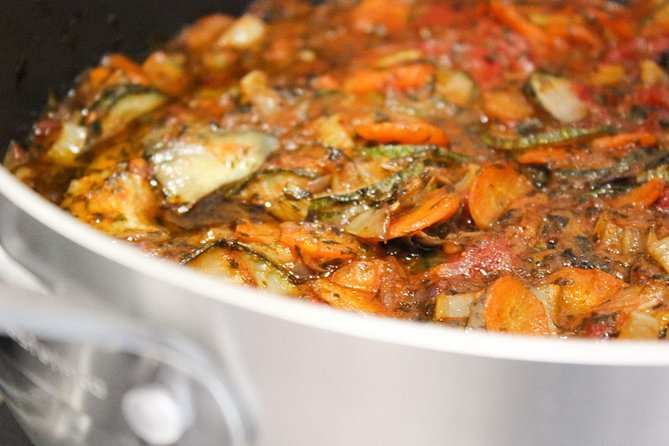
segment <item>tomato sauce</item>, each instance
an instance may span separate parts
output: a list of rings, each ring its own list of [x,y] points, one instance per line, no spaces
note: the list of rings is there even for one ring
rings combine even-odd
[[[166,46],[139,62],[119,53],[108,55],[77,79],[69,95],[44,113],[26,144],[13,143],[4,164],[24,182],[79,219],[150,254],[242,284],[341,309],[470,329],[564,337],[664,339],[669,323],[669,63],[669,1],[537,1],[347,0],[324,2],[260,0],[241,17],[210,15],[188,26]]]

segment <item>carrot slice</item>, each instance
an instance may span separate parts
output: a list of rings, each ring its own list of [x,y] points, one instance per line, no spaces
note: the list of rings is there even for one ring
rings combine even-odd
[[[353,93],[362,94],[376,92],[381,92],[387,89],[403,91],[419,88],[433,81],[436,69],[433,65],[421,63],[392,67],[382,70],[364,70],[358,71],[349,76],[345,82],[345,89]]]
[[[370,124],[355,126],[356,133],[364,139],[381,143],[425,144],[431,144],[443,146],[448,143],[448,137],[444,131],[434,125],[423,122],[382,122]]]
[[[305,261],[315,264],[325,263],[336,260],[349,260],[354,258],[362,251],[362,247],[355,237],[338,229],[316,223],[299,223],[287,222],[281,224],[281,233],[279,241],[283,245],[295,250]]]
[[[489,117],[498,119],[504,122],[513,121],[521,121],[534,115],[534,109],[520,92],[516,91],[488,91],[483,94],[482,99],[483,101],[482,106],[484,111]]]
[[[184,94],[190,85],[191,79],[185,69],[186,59],[178,55],[174,55],[161,51],[155,51],[146,59],[142,65],[142,70],[153,85],[169,95],[175,97]]]
[[[654,134],[646,132],[637,132],[633,133],[626,133],[610,136],[599,137],[591,142],[591,146],[593,149],[600,150],[620,148],[629,144],[637,144],[643,147],[652,147],[656,145],[658,141],[656,136]]]
[[[557,284],[561,286],[561,292],[556,302],[557,324],[564,328],[577,328],[584,318],[596,307],[614,295],[625,286],[625,282],[611,275],[595,269],[587,270],[570,267],[563,267],[548,277],[548,282]]]
[[[364,32],[371,32],[380,27],[389,33],[394,33],[403,30],[408,25],[409,11],[409,5],[405,3],[395,0],[364,0],[352,10],[353,21],[355,28]]]
[[[532,184],[525,176],[518,172],[509,164],[503,166],[490,164],[482,168],[473,182],[469,194],[469,209],[472,217],[479,228],[488,228],[500,217],[512,202],[533,190]]]
[[[356,289],[370,293],[374,293],[378,290],[381,278],[382,268],[385,262],[382,260],[361,260],[359,261],[354,261],[343,266],[333,273],[329,278],[335,283],[344,287]]]
[[[541,301],[533,294],[517,279],[511,276],[505,276],[495,281],[489,288],[485,311],[485,325],[487,330],[492,331],[507,332],[521,334],[544,335],[546,336],[550,334],[547,312]]]
[[[96,90],[101,88],[103,84],[109,77],[111,73],[109,69],[105,67],[101,66],[96,67],[91,69],[88,73],[88,78],[91,85]]]
[[[516,32],[527,38],[530,44],[537,45],[546,45],[550,43],[550,37],[546,32],[523,17],[517,9],[509,1],[503,0],[492,0],[490,3],[490,9],[492,14],[496,19]]]
[[[565,148],[555,147],[545,147],[526,151],[518,156],[517,161],[521,164],[544,164],[559,163],[567,161],[570,158],[569,153]]]
[[[149,80],[139,64],[133,61],[125,55],[118,53],[117,53],[106,56],[104,60],[104,65],[111,69],[115,69],[123,71],[130,81],[139,84],[149,84]]]
[[[450,193],[443,188],[434,190],[426,194],[422,201],[415,207],[399,216],[391,220],[386,235],[386,239],[391,239],[401,237],[415,232],[428,227],[440,221],[445,220],[453,216],[458,210],[460,206],[460,200],[456,194]]]
[[[273,244],[277,242],[281,235],[281,230],[277,224],[267,223],[257,223],[246,220],[241,220],[235,228],[235,232],[239,240],[243,242],[250,242],[266,244]]]
[[[390,315],[390,312],[374,294],[367,291],[354,288],[346,287],[334,282],[329,278],[322,278],[314,281],[310,284],[317,296],[324,301],[333,307],[351,311],[369,314],[386,315]]]
[[[664,191],[665,187],[665,183],[662,179],[654,178],[642,185],[630,191],[615,198],[612,203],[613,207],[619,209],[628,206],[634,206],[643,209],[649,208],[654,202],[658,200]]]

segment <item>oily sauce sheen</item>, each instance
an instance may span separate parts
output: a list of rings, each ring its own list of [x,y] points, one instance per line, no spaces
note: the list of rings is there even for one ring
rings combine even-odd
[[[472,329],[563,337],[665,339],[669,316],[669,1],[510,1],[375,0],[318,2],[265,0],[255,3],[242,18],[211,14],[186,28],[164,48],[139,61],[113,53],[78,78],[70,94],[43,114],[26,144],[12,143],[4,163],[21,180],[80,219],[153,255],[254,287],[347,310]]]

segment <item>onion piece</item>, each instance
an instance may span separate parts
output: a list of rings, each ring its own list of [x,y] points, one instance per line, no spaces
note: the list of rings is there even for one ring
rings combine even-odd
[[[588,104],[581,100],[578,95],[574,83],[570,80],[546,74],[538,73],[534,73],[530,78],[528,82],[527,87],[533,97],[539,105],[556,119],[563,123],[571,123],[584,119],[588,114]]]
[[[85,149],[86,141],[89,133],[85,127],[69,122],[67,122],[62,125],[58,138],[48,151],[47,154],[52,161],[62,166],[72,166],[76,164],[75,160]]]
[[[466,322],[469,318],[472,304],[476,299],[480,297],[481,293],[480,291],[478,292],[466,293],[451,295],[440,294],[436,299],[433,319],[437,321],[453,321],[453,320]]]
[[[445,70],[437,72],[435,88],[437,94],[450,103],[460,106],[464,106],[470,102],[477,94],[477,88],[475,83],[471,77],[463,71],[455,70]]]
[[[223,47],[231,47],[240,50],[244,50],[252,48],[260,44],[266,33],[266,25],[261,19],[251,14],[246,14],[235,21],[221,36],[216,43]]]
[[[647,238],[646,249],[652,258],[662,266],[665,271],[669,273],[669,237],[658,240],[653,229],[651,230]]]
[[[619,339],[658,339],[660,328],[660,324],[657,319],[646,313],[638,311],[633,311],[620,329]]]

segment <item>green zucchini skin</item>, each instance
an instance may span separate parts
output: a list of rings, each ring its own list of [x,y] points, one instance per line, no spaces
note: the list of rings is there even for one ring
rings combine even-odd
[[[518,151],[530,149],[543,146],[556,145],[566,145],[579,142],[599,136],[611,133],[611,129],[605,126],[587,127],[574,127],[570,126],[554,130],[515,137],[501,137],[490,134],[485,134],[480,137],[486,145],[497,150]]]
[[[442,147],[435,145],[421,145],[399,144],[385,144],[369,147],[362,148],[362,154],[374,159],[379,158],[388,158],[393,159],[411,157],[430,157],[447,161],[458,162],[465,162],[469,160],[469,157],[463,154],[449,150],[447,150]]]

